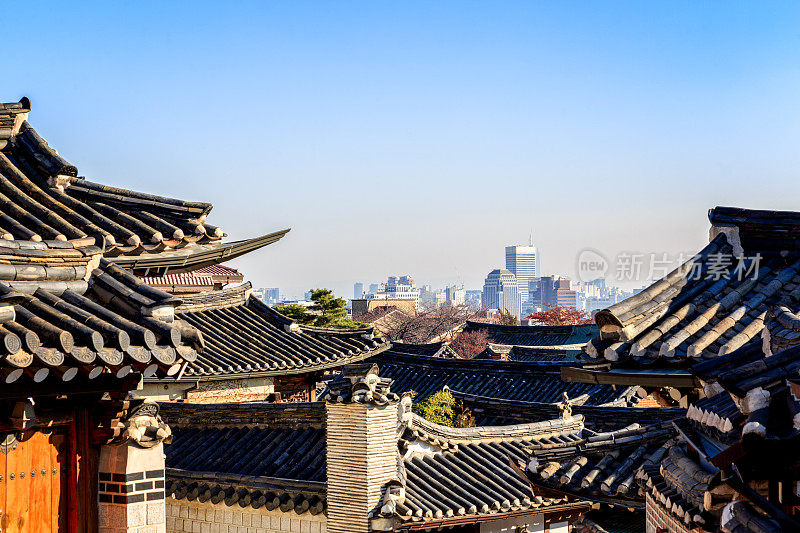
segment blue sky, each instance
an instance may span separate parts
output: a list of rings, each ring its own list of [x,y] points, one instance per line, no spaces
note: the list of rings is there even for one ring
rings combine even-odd
[[[257,286],[281,286],[290,296],[309,286],[332,286],[349,297],[353,280],[378,281],[387,275],[409,273],[420,281],[458,281],[478,289],[487,272],[502,265],[504,244],[526,241],[531,227],[547,273],[572,274],[577,253],[588,246],[612,255],[624,250],[674,253],[695,250],[707,239],[707,209],[716,205],[800,209],[800,5],[792,2],[485,2],[83,3],[79,6],[27,2],[14,9],[16,26],[5,28],[4,76],[0,76],[0,102],[32,98],[31,124],[89,179],[161,194],[214,202],[211,220],[236,239],[290,227],[294,230],[281,242],[236,262]]]

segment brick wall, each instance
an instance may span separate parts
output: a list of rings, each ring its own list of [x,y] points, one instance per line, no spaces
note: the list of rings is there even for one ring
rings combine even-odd
[[[384,484],[397,475],[397,444],[398,402],[392,402],[384,407],[358,403],[326,403],[327,419],[327,500],[330,532],[338,533],[366,533],[370,530],[368,515],[379,502]]]
[[[284,513],[279,510],[268,511],[264,508],[254,509],[252,507],[242,508],[238,505],[228,506],[223,503],[215,504],[209,502],[201,503],[197,501],[190,502],[168,498],[167,502],[166,531],[170,533],[326,533],[326,518],[324,514],[314,515],[307,513],[299,515],[292,511]]]
[[[684,522],[676,517],[665,509],[654,500],[650,494],[646,495],[646,533],[658,533],[662,532],[677,533],[698,533],[702,530],[698,528],[688,528]]]

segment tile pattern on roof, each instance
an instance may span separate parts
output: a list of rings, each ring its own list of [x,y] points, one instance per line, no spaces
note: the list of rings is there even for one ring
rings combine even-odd
[[[398,466],[402,489],[393,494],[388,488],[379,513],[386,518],[392,516],[406,522],[421,522],[491,515],[577,505],[568,498],[544,498],[533,493],[523,477],[510,465],[525,463],[524,449],[536,436],[558,438],[573,433],[581,423],[581,419],[550,421],[543,423],[491,428],[450,428],[431,423],[414,415],[403,430],[399,443],[401,458]]]
[[[267,403],[195,404],[162,402],[160,406],[162,416],[173,429],[173,442],[165,447],[167,472],[166,494],[174,498],[220,503],[287,512],[318,514],[325,511],[325,456],[325,406],[323,402],[301,403]]]
[[[223,235],[222,230],[204,222],[212,207],[209,203],[184,201],[102,185],[78,177],[78,171],[45,142],[27,122],[23,122],[9,138],[0,155],[0,186],[5,214],[16,220],[1,217],[0,227],[15,238],[31,240],[50,239],[64,240],[92,236],[101,238],[110,253],[112,249],[119,253],[138,253],[161,250],[191,243],[219,240]]]
[[[705,505],[705,493],[719,482],[719,472],[706,469],[687,457],[681,446],[672,446],[661,464],[643,465],[638,475],[642,487],[657,501],[689,527],[704,527],[712,522]]]
[[[582,345],[526,346],[516,346],[497,344],[491,343],[477,358],[503,359],[512,361],[531,362],[557,362],[567,364],[579,364],[583,361],[580,357]]]
[[[162,416],[173,429],[173,442],[165,447],[167,472],[167,494],[176,499],[187,499],[259,508],[317,514],[324,511],[326,471],[325,413],[324,403],[285,403],[193,404],[164,402],[160,404]]]
[[[465,393],[452,389],[453,396],[475,417],[478,426],[491,426],[524,423],[555,419],[561,416],[562,410],[560,403],[529,402],[497,398]],[[628,407],[623,400],[620,405],[595,406],[576,403],[571,407],[573,415],[582,415],[588,428],[597,431],[617,430],[634,424],[648,425],[685,417],[686,410],[679,408],[658,408]]]
[[[469,332],[482,329],[486,331],[493,342],[499,344],[523,346],[544,346],[578,344],[583,344],[598,334],[597,328],[594,324],[576,325],[538,326],[511,326],[468,321],[463,331]]]
[[[771,502],[760,495],[757,487],[785,477],[785,472],[798,464],[797,443],[800,438],[800,404],[791,392],[790,381],[800,372],[800,345],[795,345],[768,356],[757,346],[746,345],[739,349],[695,365],[691,370],[702,382],[705,397],[690,404],[685,421],[676,422],[682,440],[670,449],[669,455],[660,465],[642,468],[639,475],[642,487],[649,492],[655,502],[690,527],[699,527],[706,531],[768,532],[800,529],[800,523],[783,513],[770,494]],[[773,320],[768,322],[770,330],[786,326]],[[768,335],[763,346],[772,354]],[[777,473],[775,460],[778,456],[780,460]]]
[[[388,348],[389,344],[379,337],[373,339],[371,328],[355,330],[335,330],[297,325],[250,294],[251,285],[247,283],[242,286],[185,298],[176,312],[179,317],[202,332],[206,345],[204,352],[185,370],[186,377],[213,375],[234,375],[244,373],[262,373],[266,375],[292,374],[322,370],[369,358]]]
[[[800,338],[795,312],[800,302],[800,256],[795,245],[798,241],[798,213],[747,210],[735,208],[717,207],[709,212],[712,224],[711,241],[691,259],[640,293],[597,313],[595,319],[601,334],[585,345],[586,357],[591,362],[609,362],[621,366],[687,366],[734,351],[750,343],[760,343],[759,335],[772,315],[784,326],[784,331],[776,333],[778,338],[785,334],[792,340]],[[776,313],[773,307],[776,302],[781,302]]]
[[[597,433],[584,429],[564,439],[541,438],[534,441],[525,450],[531,458],[527,468],[528,477],[533,484],[541,485],[594,501],[623,502],[629,505],[643,507],[644,499],[635,480],[637,470],[644,465],[658,465],[665,455],[668,448],[676,440],[676,432],[670,421],[642,427],[635,424],[629,428],[605,433]]]
[[[379,365],[381,376],[395,380],[392,387],[395,392],[402,393],[414,390],[417,394],[415,401],[421,401],[445,387],[467,393],[523,401],[553,402],[560,401],[564,391],[572,398],[587,395],[585,404],[598,405],[633,396],[633,388],[620,388],[616,391],[612,386],[591,384],[562,382],[560,378],[560,365],[547,363],[531,363],[485,360],[446,359],[394,354],[390,357],[382,354],[373,360]]]
[[[69,163],[43,140],[27,121],[30,103],[26,97],[18,103],[0,104],[0,238],[8,240],[68,240],[90,238],[103,248],[106,257],[141,256],[155,256],[157,260],[171,265],[181,260],[182,256],[162,256],[165,252],[183,250],[193,259],[181,265],[196,267],[206,265],[193,255],[205,253],[220,260],[236,256],[279,239],[285,232],[274,236],[273,241],[254,240],[237,248],[220,242],[224,234],[221,229],[205,221],[213,206],[208,203],[179,200],[95,183],[78,176],[78,168]]]
[[[121,378],[136,371],[146,376],[175,374],[183,363],[194,360],[203,346],[202,337],[196,329],[179,320],[173,320],[174,308],[181,302],[172,295],[145,285],[133,275],[102,258],[99,249],[93,246],[75,246],[81,241],[0,241],[0,351],[4,352],[0,366],[0,375],[7,385],[25,377],[36,384],[45,380],[71,381],[79,375],[90,380],[109,374]]]
[[[733,265],[724,271],[725,278],[717,280],[705,276],[715,254],[729,254],[732,249],[725,241],[725,236],[721,234],[695,257],[670,275],[636,296],[596,314],[597,323],[607,330],[606,338],[597,338],[585,345],[588,359],[594,361],[608,361],[649,366],[657,364],[668,365],[685,365],[726,354],[750,343],[760,343],[759,335],[764,326],[769,300],[783,293],[800,290],[800,261],[797,256],[782,257],[778,256],[765,257],[757,277],[753,274],[739,281]],[[701,268],[700,279],[687,279],[695,268]]]
[[[245,475],[226,475],[215,472],[188,472],[178,469],[166,468],[165,496],[178,500],[197,501],[202,503],[209,502],[213,504],[223,503],[229,507],[236,506],[240,508],[249,507],[255,509],[263,508],[269,511],[278,510],[285,513],[292,511],[300,515],[307,513],[314,515],[326,512],[326,491],[324,482],[306,482]]]

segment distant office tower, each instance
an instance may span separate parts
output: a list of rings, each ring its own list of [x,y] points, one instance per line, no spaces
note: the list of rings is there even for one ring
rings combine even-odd
[[[577,308],[577,292],[571,289],[569,278],[558,278],[554,276],[540,277],[537,289],[532,295],[532,306],[541,308],[556,307],[555,306]]]
[[[468,307],[473,310],[477,310],[481,309],[482,305],[482,290],[466,290],[466,295],[465,300]]]
[[[364,284],[360,282],[358,282],[354,284],[354,294],[353,298],[356,299],[360,299],[364,297]]]
[[[462,287],[451,286],[446,288],[445,292],[446,294],[446,302],[450,305],[456,307],[464,305],[466,300],[466,290]]]
[[[372,294],[378,293],[380,290],[380,285],[376,283],[374,283],[369,285],[369,293]]]
[[[513,273],[505,269],[496,269],[489,273],[485,281],[483,290],[482,303],[484,309],[491,310],[489,309],[507,310],[517,317],[519,317],[521,312],[521,304],[519,288],[517,281]]]
[[[520,297],[523,304],[528,304],[530,300],[529,284],[538,276],[538,255],[536,247],[531,244],[526,246],[520,245],[505,247],[505,261],[506,269],[512,273],[516,277],[519,288]]]
[[[261,288],[259,289],[255,289],[254,292],[262,301],[269,305],[274,305],[280,301],[280,297],[279,288]]]

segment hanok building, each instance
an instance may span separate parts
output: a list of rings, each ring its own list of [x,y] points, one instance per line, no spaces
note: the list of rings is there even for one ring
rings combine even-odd
[[[163,441],[169,437],[169,428],[160,421],[156,404],[127,395],[143,380],[173,377],[185,372],[205,346],[200,331],[175,313],[182,300],[141,282],[137,276],[178,274],[219,263],[280,239],[286,230],[246,241],[223,243],[224,232],[206,221],[212,205],[162,197],[98,184],[80,177],[77,169],[49,146],[27,122],[31,102],[24,98],[18,103],[0,104],[0,365],[2,384],[2,464],[0,468],[0,504],[3,531],[136,531],[140,533],[165,530]]]
[[[222,265],[212,265],[189,272],[152,277],[148,276],[141,278],[144,283],[175,295],[191,295],[206,292],[222,290],[226,286],[232,284],[240,284],[244,281],[244,277],[238,270]]]
[[[485,331],[490,339],[490,344],[479,357],[488,359],[522,361],[552,361],[577,362],[584,345],[598,334],[597,326],[591,324],[585,325],[523,326],[499,325],[468,321],[464,329],[468,333],[480,330]]]
[[[800,213],[750,210],[717,206],[709,211],[711,226],[709,244],[688,261],[640,293],[596,314],[595,318],[600,333],[585,346],[585,368],[565,368],[564,378],[571,381],[625,385],[640,385],[686,407],[691,400],[696,399],[699,382],[688,370],[694,364],[726,354],[745,346],[759,345],[770,306],[786,298],[796,298],[800,285],[800,256],[797,250],[797,241],[800,234]]]
[[[639,399],[637,387],[614,387],[607,385],[563,382],[560,373],[565,362],[521,362],[474,359],[470,360],[432,357],[424,355],[410,355],[389,351],[370,359],[380,366],[382,375],[393,380],[393,389],[399,393],[415,391],[415,401],[423,401],[433,394],[446,388],[464,393],[517,401],[550,403],[561,402],[565,392],[574,404],[599,405],[607,404],[622,405],[635,405]]]
[[[178,532],[201,531],[226,525],[261,531],[321,531],[351,533],[372,531],[537,532],[566,533],[590,508],[588,501],[563,495],[547,496],[536,493],[517,465],[528,461],[525,450],[536,442],[560,441],[580,429],[581,417],[502,427],[456,429],[433,424],[411,413],[409,397],[400,398],[390,390],[391,380],[381,377],[368,363],[349,366],[329,383],[325,402],[265,404],[261,403],[202,405],[183,403],[163,405],[164,416],[175,432],[174,442],[167,449],[167,530]]]
[[[372,329],[341,330],[300,325],[275,311],[253,295],[250,284],[246,283],[237,287],[185,297],[175,311],[178,318],[198,330],[205,342],[205,350],[180,373],[166,380],[146,380],[142,394],[158,400],[189,400],[193,402],[258,401],[314,401],[318,384],[326,373],[339,369],[346,364],[372,358],[391,346],[380,337],[374,337]]]
[[[797,248],[800,213],[763,211],[718,207],[708,213],[712,223],[710,244],[693,258],[643,292],[595,315],[601,334],[586,345],[587,368],[565,368],[561,374],[567,379],[589,383],[639,384],[652,390],[665,390],[687,410],[687,420],[675,424],[680,437],[660,464],[643,465],[639,474],[642,487],[646,490],[648,531],[798,531],[800,526],[794,517],[798,494],[797,441],[800,406],[790,391],[800,366],[795,346],[800,335],[800,322],[796,313],[800,299],[800,264]]]

